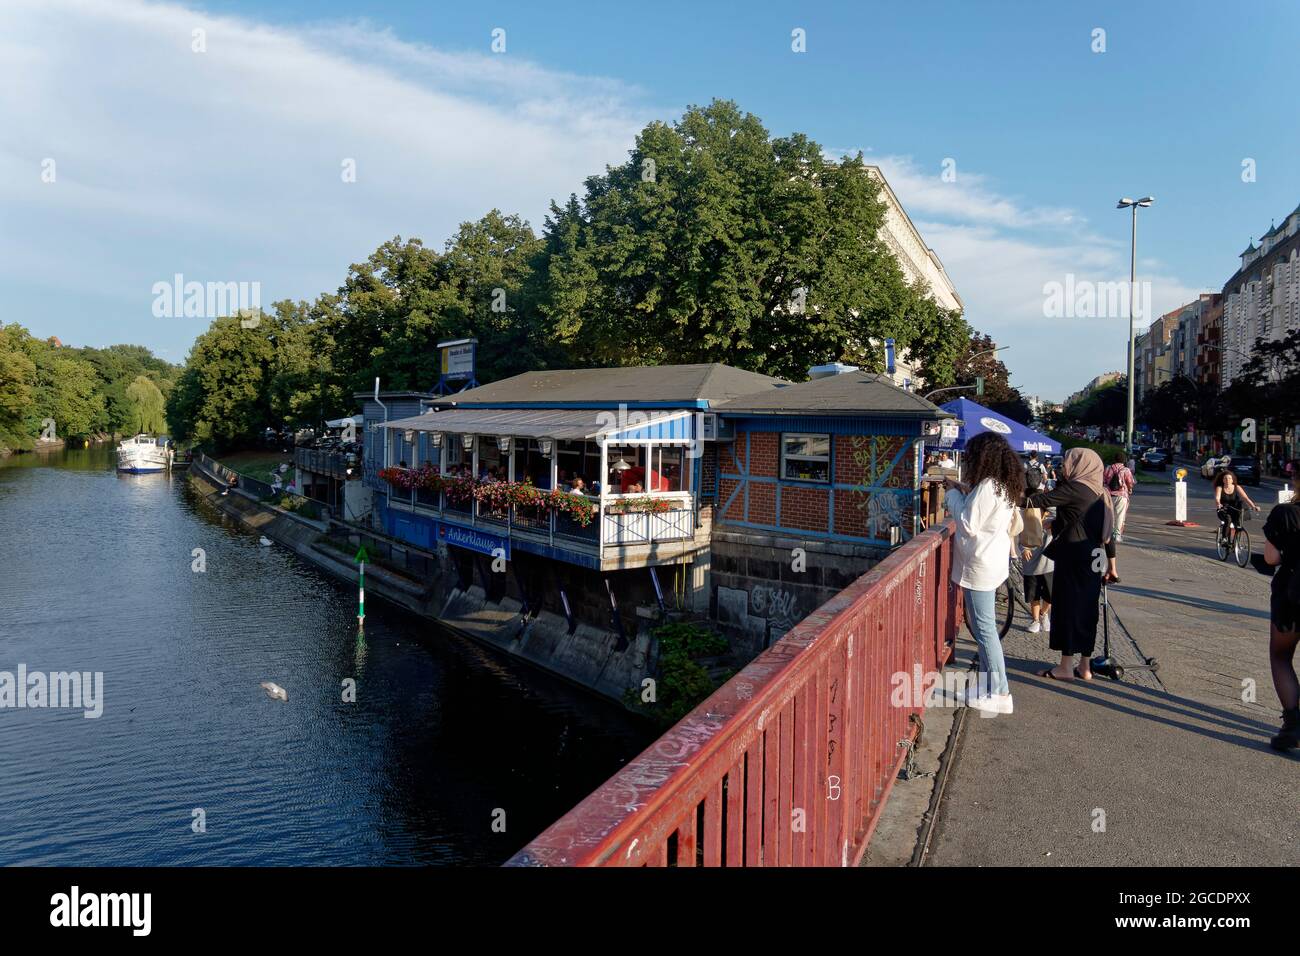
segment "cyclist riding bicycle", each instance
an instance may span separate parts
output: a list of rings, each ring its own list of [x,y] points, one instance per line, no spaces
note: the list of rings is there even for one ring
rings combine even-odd
[[[1241,525],[1244,508],[1249,507],[1257,512],[1261,510],[1249,497],[1239,484],[1233,471],[1225,469],[1215,477],[1214,482],[1216,508],[1222,531],[1226,529],[1227,533],[1226,537],[1230,546],[1235,539],[1236,531]]]

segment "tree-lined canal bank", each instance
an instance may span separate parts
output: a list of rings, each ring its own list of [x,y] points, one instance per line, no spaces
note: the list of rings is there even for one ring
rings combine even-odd
[[[0,464],[0,513],[10,531],[0,541],[0,671],[103,673],[103,716],[85,720],[80,709],[0,708],[0,758],[11,771],[0,778],[0,864],[420,864],[501,862],[598,785],[654,737],[636,718],[562,683],[382,604],[368,603],[364,640],[356,632],[356,594],[278,547],[265,547],[192,490],[182,475],[117,476],[108,447],[11,458]],[[287,689],[288,701],[273,700],[259,685],[267,680]],[[356,702],[345,701],[349,679],[356,682]]]

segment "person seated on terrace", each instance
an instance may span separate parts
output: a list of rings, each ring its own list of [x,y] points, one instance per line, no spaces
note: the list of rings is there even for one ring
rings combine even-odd
[[[562,485],[562,489],[571,493],[586,494],[588,489],[584,480],[579,474],[573,478],[571,485],[566,487]]]
[[[398,467],[402,469],[406,469],[409,467],[405,461],[400,459]]]
[[[631,493],[631,487],[634,483],[638,492],[642,491],[646,476],[646,469],[640,466],[634,466],[623,471],[620,475],[620,481],[622,493]],[[649,485],[653,490],[662,491],[669,491],[669,484],[666,478],[652,469],[649,474]]]
[[[639,483],[632,483],[634,484],[627,485],[623,488],[623,492],[629,494],[638,494],[644,491],[643,486]]]

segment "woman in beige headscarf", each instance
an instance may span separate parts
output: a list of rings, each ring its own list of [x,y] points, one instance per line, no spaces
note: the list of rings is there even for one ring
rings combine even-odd
[[[1034,508],[1056,508],[1056,516],[1052,524],[1052,541],[1045,553],[1054,563],[1052,594],[1053,625],[1049,645],[1062,654],[1060,664],[1039,674],[1057,680],[1092,679],[1091,656],[1094,649],[1099,613],[1099,599],[1103,573],[1106,569],[1106,546],[1110,539],[1113,522],[1109,501],[1102,484],[1103,464],[1096,452],[1085,448],[1072,448],[1065,453],[1059,482],[1054,490],[1028,495],[1027,506]]]

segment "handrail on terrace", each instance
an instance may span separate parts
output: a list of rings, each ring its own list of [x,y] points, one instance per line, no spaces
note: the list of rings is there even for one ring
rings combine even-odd
[[[949,521],[914,538],[806,618],[582,802],[510,859],[507,866],[698,866],[848,865],[859,863],[914,735],[912,716],[924,710],[919,681],[949,660],[961,614],[956,588],[950,582],[953,524]],[[898,675],[906,675],[901,699]]]

